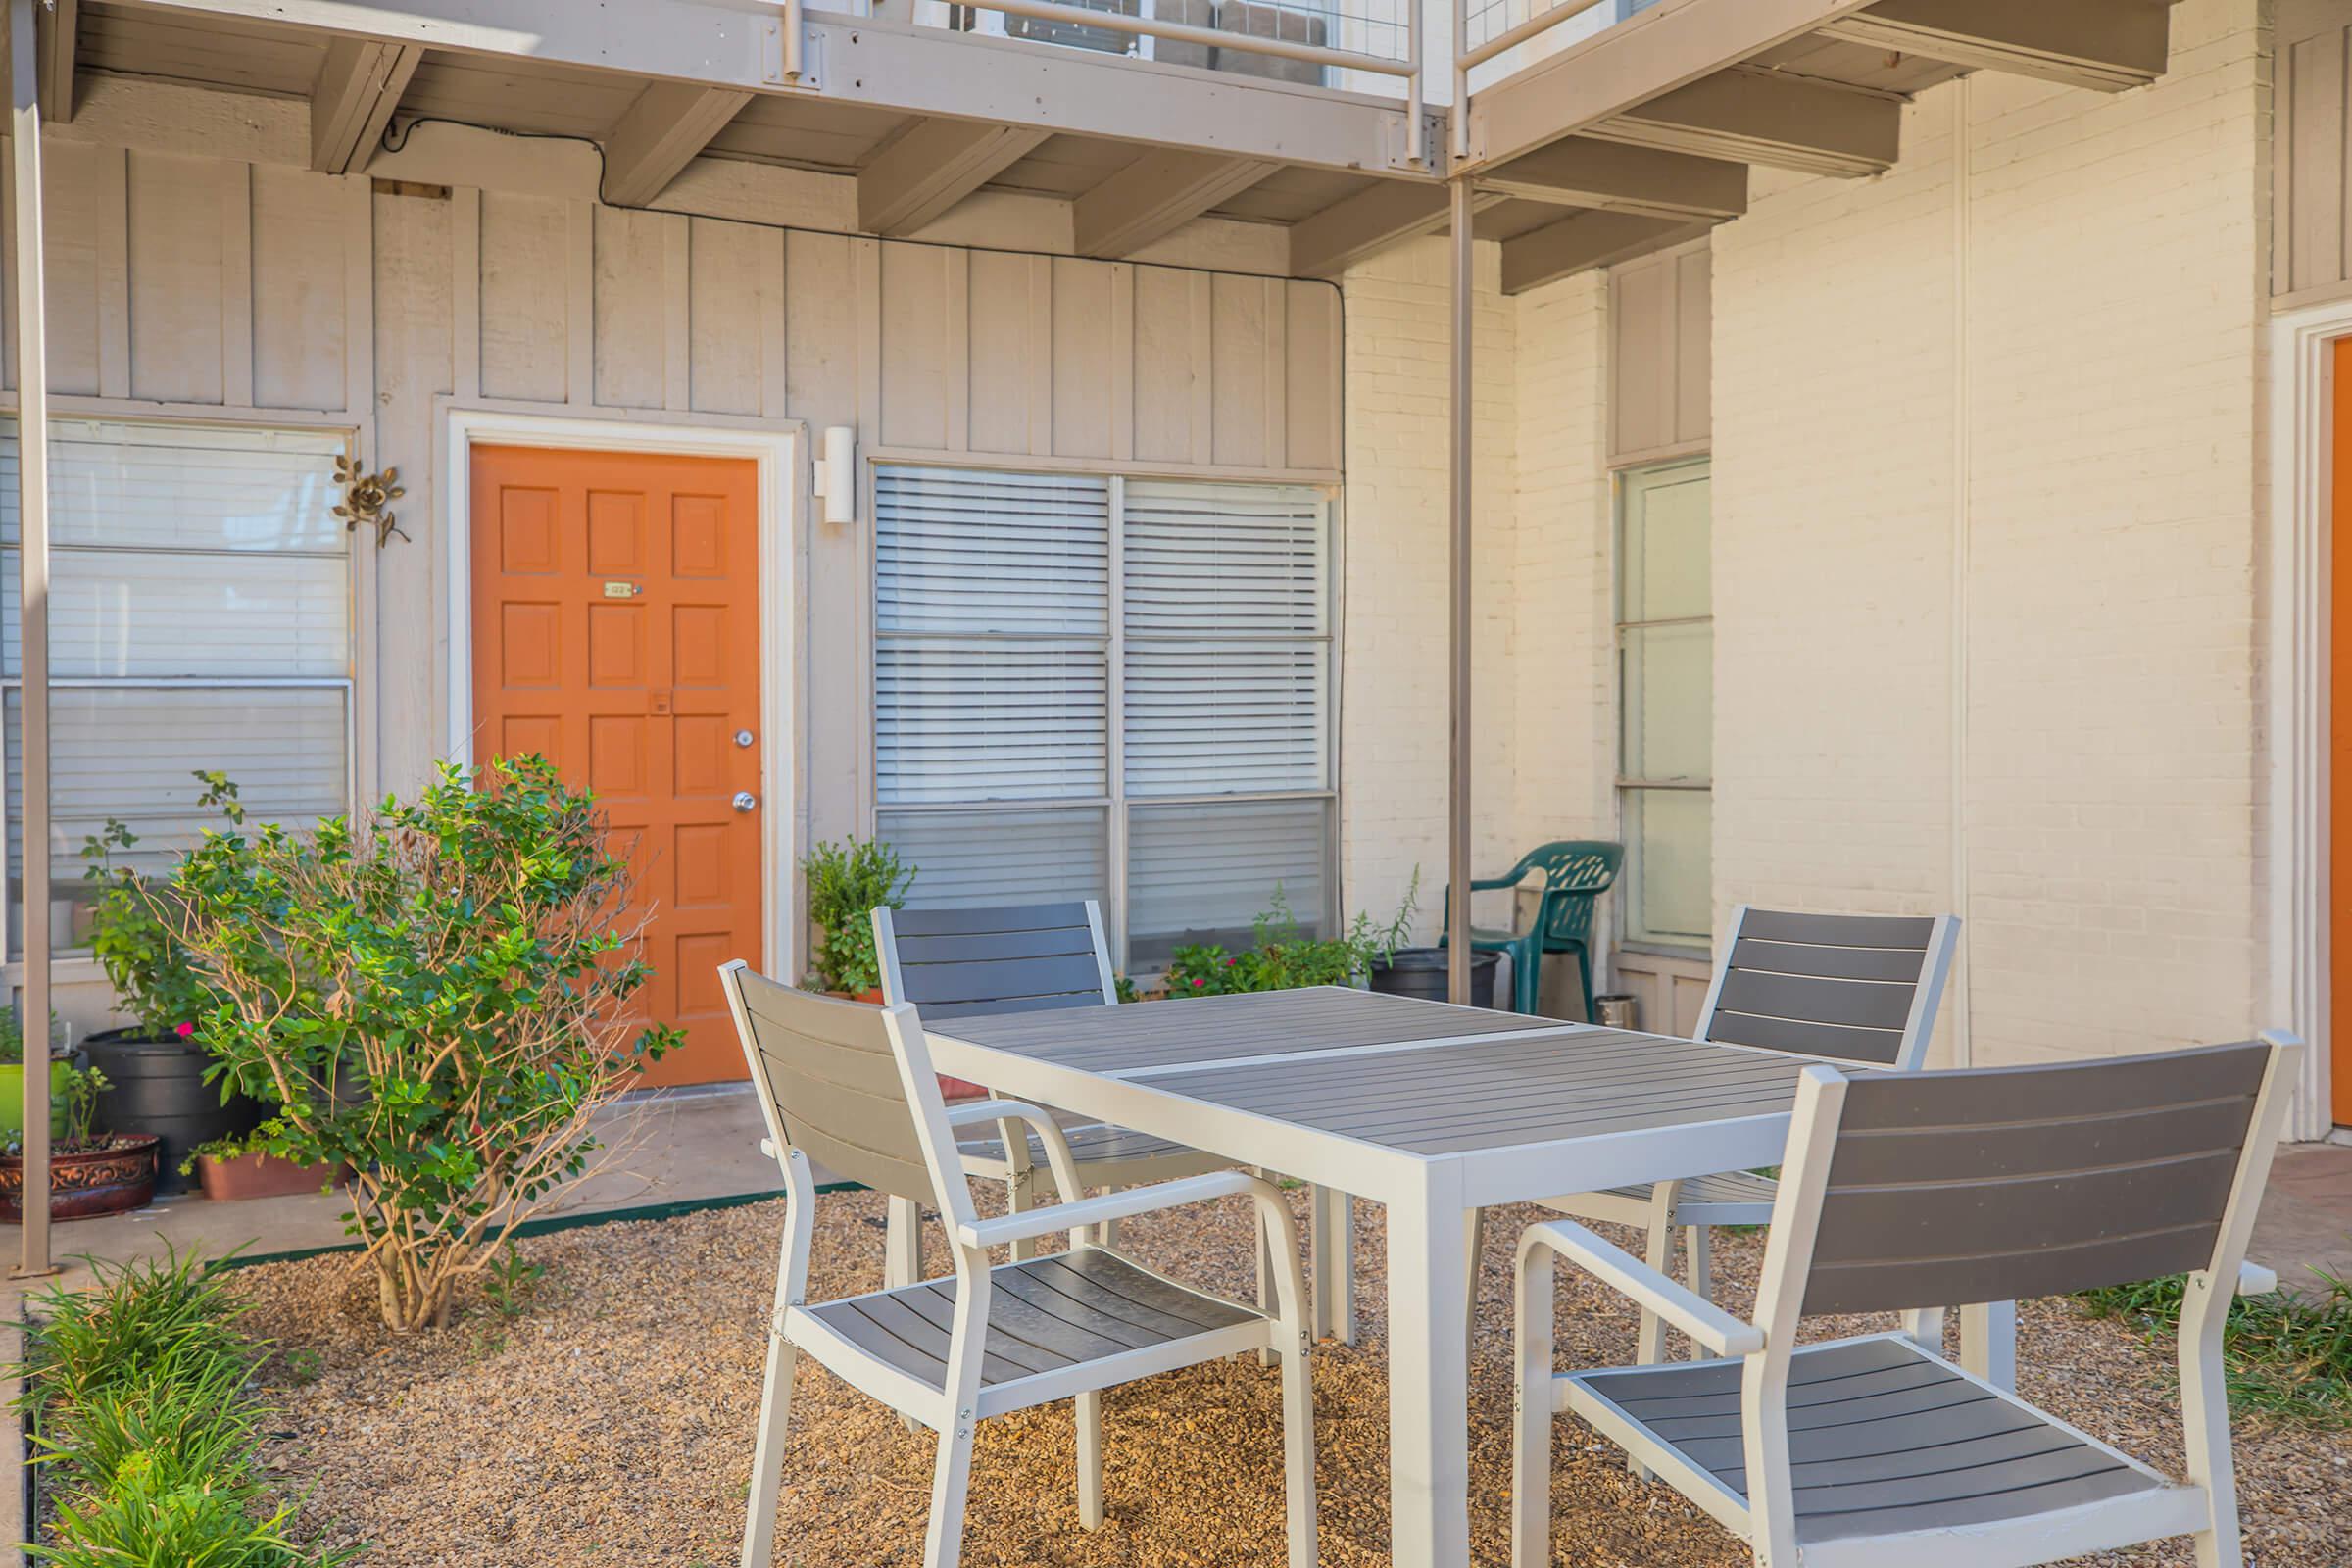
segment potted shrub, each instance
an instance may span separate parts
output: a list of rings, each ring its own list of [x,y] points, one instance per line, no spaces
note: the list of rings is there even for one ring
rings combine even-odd
[[[197,1022],[210,1001],[173,927],[175,916],[168,891],[150,887],[134,870],[115,860],[138,842],[123,823],[111,819],[84,842],[84,881],[92,887],[90,925],[93,955],[116,991],[118,1006],[133,1018],[132,1024],[89,1035],[83,1043],[87,1059],[109,1083],[98,1112],[106,1124],[143,1127],[161,1140],[159,1190],[168,1193],[185,1189],[184,1165],[200,1144],[248,1133],[268,1111],[268,1105],[238,1094],[215,1070],[211,1056],[194,1038]],[[244,821],[235,787],[222,774],[199,772],[200,805],[219,808],[231,827]]]
[[[1217,944],[1177,946],[1164,979],[1165,996],[1172,999],[1337,985],[1385,989],[1379,982],[1408,932],[1417,900],[1417,869],[1396,913],[1385,927],[1373,928],[1368,912],[1359,912],[1344,934],[1326,939],[1309,936],[1289,906],[1284,889],[1278,883],[1267,910],[1253,918],[1253,947],[1232,954]]]
[[[851,836],[840,843],[818,843],[801,862],[808,891],[809,921],[815,932],[810,968],[803,987],[851,1000],[878,1004],[885,1001],[870,916],[876,906],[900,908],[918,868],[902,863],[893,848],[882,841],[862,841]],[[942,1073],[937,1076],[946,1100],[976,1099],[986,1095],[984,1087]]]
[[[52,1090],[66,1110],[66,1130],[51,1148],[50,1217],[59,1221],[99,1216],[141,1207],[152,1200],[156,1186],[159,1140],[154,1133],[97,1131],[96,1112],[100,1097],[109,1086],[97,1067],[77,1067],[69,1062],[52,1064]],[[24,1176],[21,1132],[0,1146],[0,1221],[22,1222]]]
[[[413,802],[387,801],[360,823],[334,818],[300,836],[275,826],[212,833],[182,860],[170,890],[181,939],[210,1001],[197,1034],[239,1089],[276,1102],[241,1147],[300,1164],[352,1167],[344,1228],[360,1244],[356,1265],[372,1273],[380,1318],[397,1333],[446,1326],[458,1285],[494,1267],[505,1241],[589,1165],[596,1116],[681,1038],[673,1027],[634,1021],[651,969],[642,958],[642,911],[631,911],[629,872],[590,796],[566,789],[544,759],[522,758],[468,771],[451,764]],[[335,1082],[355,1074],[368,1094],[336,1094]]]
[[[276,1156],[260,1148],[247,1148],[241,1140],[223,1137],[200,1146],[181,1167],[184,1175],[192,1169],[206,1199],[220,1202],[322,1192],[341,1185],[350,1178],[350,1171],[320,1162],[308,1163]]]
[[[869,913],[877,906],[901,908],[917,868],[903,864],[888,843],[851,838],[838,843],[818,843],[801,862],[808,893],[808,918],[815,934],[807,988],[860,1001],[881,1002],[880,973]]]
[[[16,1010],[0,1005],[0,1139],[21,1134],[24,1123],[24,1037]],[[66,1130],[66,1105],[56,1097],[53,1065],[51,1118],[52,1140],[64,1137]],[[51,1055],[52,1064],[72,1059],[72,1053],[60,1048],[53,1016]]]

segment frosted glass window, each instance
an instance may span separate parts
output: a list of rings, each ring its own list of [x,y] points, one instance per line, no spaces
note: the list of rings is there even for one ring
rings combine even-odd
[[[875,473],[875,796],[878,831],[921,869],[911,897],[923,903],[967,904],[1101,896],[1113,930],[1132,934],[1131,963],[1155,966],[1180,932],[1242,932],[1281,888],[1308,927],[1330,922],[1333,644],[1331,498],[1318,488],[885,466]]]
[[[1678,945],[1706,944],[1711,928],[1712,631],[1711,614],[1711,520],[1709,466],[1704,461],[1674,463],[1621,476],[1617,574],[1620,810],[1627,852],[1623,877],[1628,940]]]
[[[52,732],[51,868],[58,947],[74,947],[85,933],[79,848],[109,817],[122,820],[140,840],[128,862],[147,874],[163,874],[218,814],[197,810],[195,770],[219,770],[237,783],[252,819],[301,827],[350,807],[352,694],[350,536],[335,516],[334,462],[347,448],[338,434],[66,419],[51,422],[51,674]],[[4,689],[11,956],[20,952],[23,844],[18,454],[14,420],[0,421],[0,687]]]

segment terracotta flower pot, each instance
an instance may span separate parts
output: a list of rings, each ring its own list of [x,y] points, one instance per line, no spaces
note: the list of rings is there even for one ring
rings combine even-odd
[[[329,1171],[325,1165],[302,1163],[275,1157],[257,1151],[225,1160],[205,1153],[197,1156],[197,1171],[204,1195],[209,1200],[225,1201],[318,1193],[329,1186]],[[350,1179],[349,1169],[334,1170],[332,1184],[338,1187]]]
[[[160,1139],[149,1133],[121,1133],[110,1135],[101,1149],[52,1152],[50,1182],[50,1217],[60,1221],[99,1216],[143,1207],[154,1196]],[[20,1224],[23,1217],[24,1164],[20,1155],[0,1155],[0,1220]]]

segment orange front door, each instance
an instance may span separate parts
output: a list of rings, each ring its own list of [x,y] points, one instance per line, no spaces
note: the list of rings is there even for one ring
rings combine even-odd
[[[647,918],[646,956],[656,972],[644,995],[648,1016],[682,1027],[687,1045],[653,1070],[650,1082],[679,1084],[742,1077],[743,1063],[715,969],[735,956],[761,962],[762,822],[756,465],[745,461],[479,446],[471,451],[473,731],[477,758],[538,753],[554,760],[567,783],[593,790],[636,866],[635,910]]]

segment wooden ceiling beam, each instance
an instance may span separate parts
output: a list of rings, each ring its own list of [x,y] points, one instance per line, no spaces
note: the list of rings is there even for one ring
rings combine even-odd
[[[886,236],[906,235],[924,227],[1044,142],[1051,131],[1035,125],[992,124],[936,118],[917,123],[884,148],[858,175],[858,225],[868,233]]]
[[[1822,29],[1829,37],[1977,69],[1987,69],[2099,91],[2118,92],[2149,84],[2164,73],[2169,60],[2170,0],[1883,0],[1870,10],[1848,16]]]
[[[64,124],[71,122],[75,108],[75,80],[79,0],[52,0],[49,7],[35,7],[39,108],[45,123]]]
[[[1749,172],[1746,164],[1574,135],[1480,173],[1479,186],[1518,198],[1574,207],[1665,217],[1730,220],[1746,212]]]
[[[1575,214],[1501,243],[1501,286],[1505,294],[1515,294],[1583,271],[1627,261],[1697,237],[1713,225],[1707,221],[1655,217],[1619,212],[1592,211]]]
[[[1857,177],[1878,173],[1892,166],[1898,156],[1901,102],[1897,97],[1762,69],[1741,67],[1722,71],[1630,109],[1588,130],[1589,135],[1651,148],[1835,176]]]
[[[311,98],[312,169],[336,175],[366,169],[423,56],[423,46],[338,37],[330,42]]]
[[[1730,66],[1814,32],[1867,7],[1873,0],[1684,0],[1647,9],[1527,68],[1472,96],[1467,128],[1473,166],[1500,164],[1563,136],[1588,129]]]
[[[752,100],[750,92],[672,82],[655,82],[644,88],[604,139],[603,199],[611,205],[636,207],[650,205]]]
[[[1449,197],[1446,186],[1383,180],[1302,220],[1291,227],[1291,271],[1298,276],[1335,277],[1351,265],[1396,243],[1443,227],[1447,219]],[[1474,208],[1483,210],[1508,198],[1496,192],[1480,192],[1474,198]]]
[[[1273,162],[1169,150],[1148,153],[1075,200],[1073,218],[1074,247],[1079,255],[1114,260],[1130,256],[1251,186],[1282,166]]]

